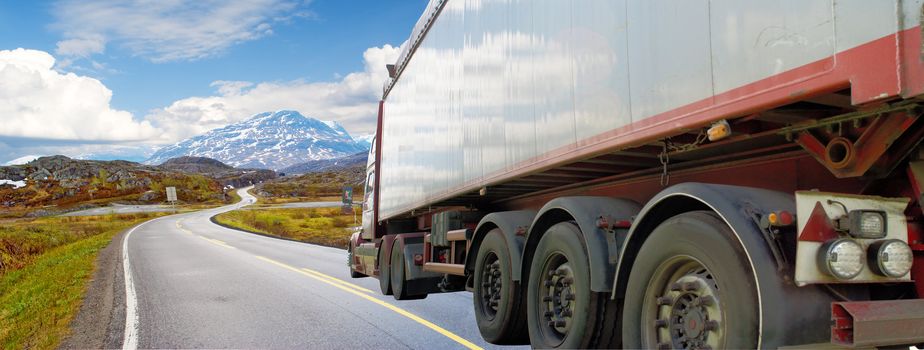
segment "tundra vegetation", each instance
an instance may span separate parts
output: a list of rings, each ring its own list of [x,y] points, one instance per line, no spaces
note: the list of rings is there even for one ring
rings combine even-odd
[[[341,192],[344,186],[349,186],[353,188],[354,201],[361,201],[365,177],[365,171],[363,167],[353,167],[339,170],[309,173],[301,175],[280,177],[257,185],[253,191],[261,203],[268,204],[273,204],[295,202],[322,201],[335,201],[340,200]]]
[[[145,213],[79,217],[52,217],[21,219],[0,219],[0,349],[55,349],[68,333],[70,323],[78,311],[95,267],[96,258],[100,250],[109,245],[115,235],[124,230],[142,222],[166,214]]]
[[[267,235],[327,246],[343,248],[347,247],[354,223],[354,216],[350,214],[343,215],[340,208],[315,208],[275,209],[264,208],[260,209],[242,209],[220,214],[215,217],[216,221],[223,225],[248,231]],[[356,220],[358,224],[359,217],[357,212]]]

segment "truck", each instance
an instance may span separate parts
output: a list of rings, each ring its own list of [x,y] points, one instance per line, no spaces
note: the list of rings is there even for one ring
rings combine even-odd
[[[770,348],[816,346],[873,347],[924,344],[924,146],[924,40],[924,0],[430,0],[389,73],[379,105],[377,127],[368,162],[361,231],[350,237],[349,266],[352,277],[377,277],[382,291],[400,300],[423,298],[432,293],[471,292],[476,323],[485,341],[496,344],[528,344],[541,348]]]

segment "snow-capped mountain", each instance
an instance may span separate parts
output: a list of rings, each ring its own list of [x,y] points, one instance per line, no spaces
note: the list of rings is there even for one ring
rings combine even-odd
[[[375,136],[375,134],[365,134],[367,135],[362,135],[354,137],[353,138],[358,144],[367,149],[371,148],[371,144]]]
[[[312,160],[337,158],[357,153],[367,148],[356,142],[339,123],[323,121],[301,115],[298,111],[281,111],[260,113],[246,120],[226,126],[163,148],[154,153],[145,163],[150,164],[159,164],[169,159],[182,156],[206,157],[216,159],[235,167],[278,169]]]

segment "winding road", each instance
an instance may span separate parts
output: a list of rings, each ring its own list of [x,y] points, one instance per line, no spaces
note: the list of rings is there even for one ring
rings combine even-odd
[[[377,282],[374,278],[350,279],[346,263],[347,255],[345,250],[269,238],[220,227],[209,220],[211,216],[250,204],[255,200],[244,188],[237,191],[243,200],[236,204],[214,209],[159,218],[136,227],[125,236],[122,250],[126,287],[126,326],[123,347],[130,348],[408,348],[418,349],[495,347],[483,341],[476,327],[469,293],[436,294],[419,301],[396,301],[392,297],[380,295]]]

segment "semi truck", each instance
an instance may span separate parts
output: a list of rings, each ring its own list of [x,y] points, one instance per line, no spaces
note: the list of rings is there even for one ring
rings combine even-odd
[[[432,293],[471,291],[476,322],[483,339],[494,344],[528,344],[542,348],[774,348],[816,345],[867,347],[924,344],[924,146],[924,44],[922,40],[923,0],[431,0],[389,72],[379,106],[377,129],[369,155],[361,231],[351,237],[348,262],[352,277],[378,277],[381,292],[402,300],[423,298]]]

